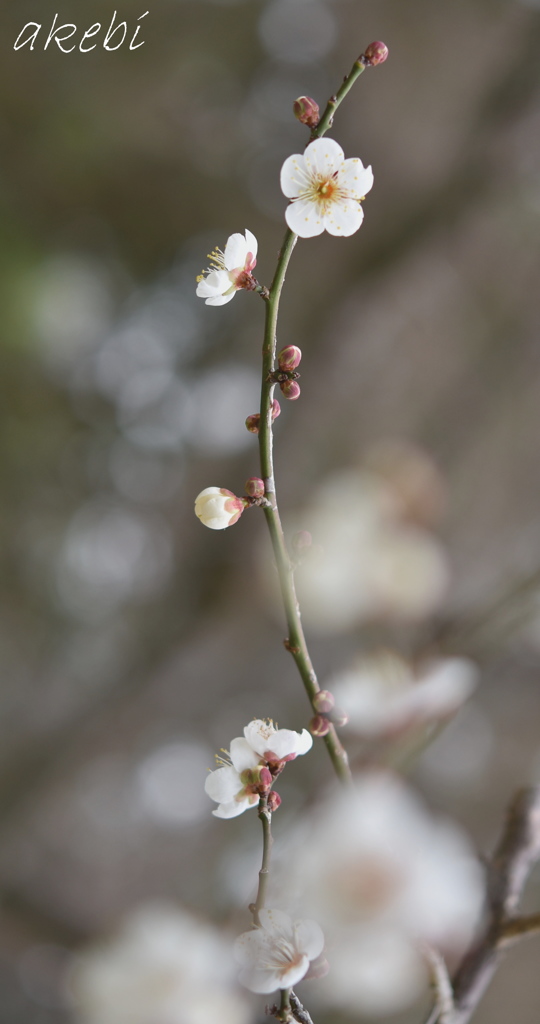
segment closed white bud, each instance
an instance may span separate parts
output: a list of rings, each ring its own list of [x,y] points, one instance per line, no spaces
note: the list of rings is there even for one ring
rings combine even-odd
[[[211,486],[200,492],[195,501],[195,513],[202,523],[209,528],[216,530],[223,529],[237,522],[247,504],[243,498],[239,498],[227,489]]]

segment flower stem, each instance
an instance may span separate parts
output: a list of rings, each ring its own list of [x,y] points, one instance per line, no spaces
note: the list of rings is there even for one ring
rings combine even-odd
[[[337,93],[330,98],[324,111],[316,127],[312,130],[311,139],[322,137],[332,124],[335,112],[358,78],[364,71],[368,65],[364,62],[361,56],[355,62],[350,72],[345,78]]]
[[[259,872],[258,892],[255,903],[251,905],[254,923],[256,926],[260,926],[259,912],[264,908],[266,896],[269,874],[271,850],[273,843],[273,839],[271,831],[271,813],[268,807],[267,795],[260,796],[258,815],[263,827],[263,851],[261,868]]]
[[[264,510],[271,538],[278,574],[289,634],[285,644],[295,661],[309,698],[312,703],[320,688],[309,654],[301,622],[300,611],[294,585],[294,571],[286,546],[277,503],[273,461],[273,434],[272,403],[275,384],[270,377],[274,371],[277,341],[276,334],[280,298],[288,265],[298,237],[289,229],[285,234],[273,280],[266,299],[266,310],[262,365],[262,380],[259,431],[261,474],[265,484],[265,495],[272,506]],[[342,84],[336,95],[331,97],[319,123],[312,133],[312,138],[322,137],[332,122],[334,113],[366,66],[359,57]],[[337,776],[344,782],[351,781],[351,773],[346,752],[338,738],[333,724],[324,739]]]
[[[292,1017],[290,997],[291,988],[281,989],[281,998],[278,1019],[285,1023],[286,1022],[291,1021]]]
[[[279,256],[277,267],[266,304],[266,317],[262,358],[262,379],[259,434],[261,473],[265,486],[265,496],[271,506],[264,509],[274,552],[288,628],[287,648],[294,658],[311,703],[320,688],[309,654],[301,622],[300,612],[295,590],[293,567],[288,553],[278,510],[273,462],[273,437],[272,404],[275,385],[271,378],[274,368],[277,341],[276,334],[280,297],[289,261],[298,237],[291,230],[287,230]],[[349,781],[351,776],[347,755],[332,726],[324,740],[338,777],[343,781]]]

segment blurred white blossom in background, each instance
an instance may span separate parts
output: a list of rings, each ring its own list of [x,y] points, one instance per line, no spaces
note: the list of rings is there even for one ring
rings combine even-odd
[[[384,1014],[397,1011],[420,995],[428,977],[419,944],[425,943],[453,956],[464,950],[473,935],[483,904],[483,872],[466,837],[450,821],[432,818],[417,797],[395,776],[372,772],[356,780],[354,790],[333,794],[299,829],[291,855],[294,891],[302,900],[302,906],[320,922],[326,935],[330,971],[319,991],[324,1001],[350,1010]]]
[[[240,982],[253,992],[266,993],[296,985],[309,971],[310,963],[320,956],[324,947],[324,935],[319,925],[313,920],[292,920],[285,912],[274,909],[264,909],[259,912],[260,926],[239,936],[234,947],[235,956],[241,967]]]
[[[313,555],[305,559],[297,574],[299,600],[306,620],[313,626],[329,632],[344,630],[365,621],[382,618],[412,621],[421,619],[439,606],[447,589],[449,572],[446,555],[440,542],[418,519],[412,520],[402,506],[400,493],[393,481],[371,470],[349,470],[330,476],[314,495],[311,507],[302,517],[302,526],[310,530],[314,543]]]
[[[67,979],[68,996],[79,1024],[204,1024],[219,1020],[220,1024],[247,1024],[251,1017],[249,1005],[235,985],[231,942],[212,927],[183,910],[164,905],[156,905],[142,908],[130,916],[117,936],[108,943],[82,953],[75,960]]]
[[[338,677],[329,685],[338,705],[349,715],[349,728],[362,736],[382,736],[398,732],[413,726],[443,719],[453,714],[472,693],[475,687],[477,671],[473,663],[466,659],[454,658],[435,660],[416,669],[404,659],[390,651],[380,651],[357,660],[352,668]]]

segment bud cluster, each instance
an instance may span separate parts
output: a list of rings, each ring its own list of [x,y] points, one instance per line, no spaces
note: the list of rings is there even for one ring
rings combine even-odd
[[[312,704],[316,714],[311,720],[309,727],[311,734],[317,737],[323,737],[329,733],[332,724],[337,727],[341,727],[347,724],[349,717],[346,712],[335,706],[335,700],[333,694],[327,690],[321,690],[313,697]]]
[[[259,433],[260,423],[260,416],[259,412],[254,414],[250,414],[246,419],[245,424],[248,431],[257,434]],[[272,405],[272,422],[280,415],[281,411],[280,404],[277,399],[274,399]]]

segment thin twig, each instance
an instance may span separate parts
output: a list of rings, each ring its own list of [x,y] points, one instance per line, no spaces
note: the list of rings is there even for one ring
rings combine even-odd
[[[506,948],[519,938],[540,930],[540,915],[519,919],[515,914],[531,869],[540,858],[540,786],[520,790],[511,802],[502,836],[488,868],[488,920],[482,936],[465,956],[456,973],[454,980],[454,993],[455,1011],[451,1018],[451,1024],[468,1024],[498,966]],[[431,1012],[426,1024],[443,1024],[444,1019],[438,1007],[435,1016]]]
[[[314,1024],[311,1016],[297,997],[293,989],[290,989],[290,1005],[293,1017],[300,1024]]]
[[[266,310],[262,365],[262,379],[259,430],[261,476],[265,484],[265,496],[271,506],[264,509],[275,557],[289,633],[286,644],[295,661],[308,695],[312,703],[320,688],[309,653],[301,621],[300,612],[294,584],[294,570],[286,545],[278,509],[273,460],[273,427],[272,406],[275,383],[273,379],[275,364],[277,341],[276,333],[280,298],[289,262],[298,237],[288,228],[281,248],[274,277],[265,302]],[[346,78],[336,96],[331,97],[319,123],[312,133],[312,138],[321,138],[330,125],[335,111],[365,67],[359,58]],[[344,782],[350,781],[351,775],[346,752],[337,736],[333,725],[324,739],[337,776]]]
[[[258,891],[255,903],[250,905],[250,909],[252,913],[254,924],[260,927],[260,920],[259,915],[265,904],[269,874],[271,851],[273,843],[273,839],[271,831],[271,813],[268,808],[267,795],[261,795],[259,803],[258,817],[262,824],[263,830],[263,851],[261,868],[259,874]]]

